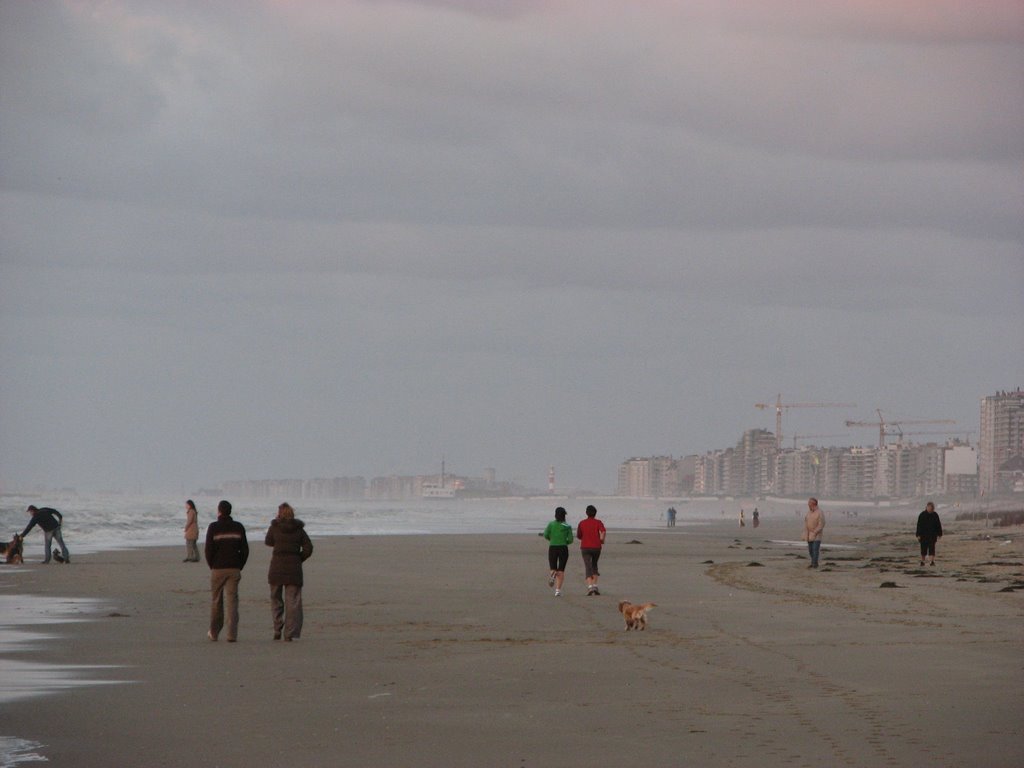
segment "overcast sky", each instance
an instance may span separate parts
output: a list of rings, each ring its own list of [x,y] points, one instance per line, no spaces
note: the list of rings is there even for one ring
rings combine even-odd
[[[1024,12],[1020,0],[786,1],[427,0],[402,2],[66,2],[1,0],[0,10],[0,491],[39,485],[187,491],[232,479],[436,473],[443,455],[451,472],[479,476],[485,467],[543,488],[551,464],[562,488],[614,489],[618,463],[633,455],[684,455],[734,445],[746,428],[774,428],[774,411],[753,408],[760,402],[852,402],[858,407],[791,409],[784,416],[783,434],[847,434],[826,444],[875,444],[878,430],[845,428],[845,419],[954,419],[977,439],[980,396],[1024,385]]]

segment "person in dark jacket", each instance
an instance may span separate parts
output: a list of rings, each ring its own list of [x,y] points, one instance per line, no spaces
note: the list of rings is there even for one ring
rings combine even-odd
[[[218,503],[218,518],[208,526],[205,545],[205,557],[211,572],[211,607],[208,639],[216,642],[221,630],[226,627],[227,642],[236,642],[239,616],[238,609],[238,590],[241,574],[249,554],[249,549],[244,526],[231,518],[232,506],[229,501],[223,500]]]
[[[303,521],[295,518],[293,508],[286,502],[279,505],[277,517],[272,521],[265,538],[265,544],[273,548],[268,575],[268,582],[270,586],[274,640],[280,640],[291,641],[300,637],[303,623],[302,593],[303,579],[302,563],[312,555],[313,546],[305,530]]]
[[[55,538],[60,547],[61,551],[56,558],[59,562],[69,563],[69,551],[63,539],[61,530],[63,518],[60,512],[52,508],[38,508],[31,504],[26,511],[32,518],[20,536],[23,540],[32,528],[38,525],[44,534],[44,563],[49,563],[51,559],[52,543]]]
[[[918,517],[916,529],[916,536],[920,543],[920,565],[925,565],[925,556],[930,556],[930,565],[935,567],[935,548],[937,539],[942,537],[943,533],[940,519],[932,502],[928,502],[925,509]]]

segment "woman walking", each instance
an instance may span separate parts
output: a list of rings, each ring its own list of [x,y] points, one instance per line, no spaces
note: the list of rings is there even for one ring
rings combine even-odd
[[[941,522],[932,502],[928,502],[925,509],[918,517],[916,529],[916,536],[920,543],[920,566],[925,565],[925,557],[930,556],[930,565],[935,567],[935,548],[937,540],[943,536]]]
[[[274,640],[280,640],[291,641],[300,637],[303,623],[302,598],[303,574],[302,563],[311,556],[314,547],[304,529],[304,522],[295,518],[293,508],[286,502],[279,506],[277,517],[271,524],[265,538],[266,545],[273,548],[268,577],[270,587]]]
[[[186,556],[183,562],[199,562],[199,551],[197,545],[199,534],[197,511],[194,503],[191,499],[186,501],[186,523],[184,529],[184,536],[186,544]]]

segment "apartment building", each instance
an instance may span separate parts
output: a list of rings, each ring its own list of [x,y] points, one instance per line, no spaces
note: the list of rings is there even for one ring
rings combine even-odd
[[[999,483],[1000,470],[1010,460],[1024,455],[1024,392],[1019,387],[1014,391],[1005,391],[981,398],[980,417],[980,434],[978,448],[979,491],[984,494],[1003,493],[1012,491],[1005,482]]]
[[[633,457],[622,463],[619,468],[617,488],[617,495],[629,497],[644,497],[650,495],[650,467],[649,460],[645,458]]]
[[[755,496],[770,490],[774,484],[776,448],[774,434],[764,429],[751,429],[743,433],[734,453],[734,469],[730,492],[736,495]]]
[[[946,447],[943,464],[944,476],[944,493],[969,497],[977,496],[978,486],[978,469],[977,450],[972,446],[964,444],[953,444]]]
[[[818,475],[820,467],[820,459],[816,450],[809,448],[800,448],[799,450],[785,451],[779,454],[776,459],[775,474],[773,493],[780,496],[814,495],[818,493]]]
[[[621,496],[644,498],[671,498],[681,494],[680,469],[679,462],[670,456],[658,456],[656,457],[634,457],[622,463],[619,468],[617,494]]]
[[[694,463],[694,480],[693,493],[703,495],[720,495],[728,493],[733,466],[733,449],[712,451],[696,457]]]

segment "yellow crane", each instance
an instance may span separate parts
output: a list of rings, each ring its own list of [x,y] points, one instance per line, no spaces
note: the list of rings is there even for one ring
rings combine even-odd
[[[781,450],[782,438],[782,411],[793,408],[813,408],[836,407],[857,407],[855,403],[831,403],[821,402],[799,403],[783,403],[779,393],[775,404],[765,403],[756,403],[754,407],[761,410],[774,407],[776,414],[776,424],[775,435],[776,451]]]
[[[878,416],[878,422],[872,422],[847,420],[844,424],[848,427],[877,427],[879,431],[879,448],[884,448],[886,435],[891,434],[903,435],[902,425],[950,424],[956,424],[956,420],[944,419],[918,420],[895,420],[887,422],[883,416],[881,409],[875,409]]]

